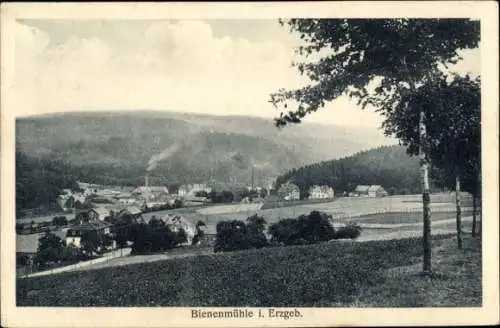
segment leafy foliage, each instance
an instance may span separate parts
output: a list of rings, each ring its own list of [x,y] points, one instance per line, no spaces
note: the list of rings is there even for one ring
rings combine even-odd
[[[336,239],[345,239],[347,238],[354,239],[360,236],[362,230],[361,225],[360,227],[358,223],[351,222],[346,225],[337,229],[335,236]]]
[[[39,268],[44,268],[53,263],[63,262],[68,263],[74,263],[80,260],[86,259],[86,257],[81,250],[73,246],[66,246],[63,240],[54,234],[49,232],[42,236],[39,240],[39,244],[37,252],[35,255],[34,262]]]
[[[329,220],[330,216],[326,214],[315,211],[313,211],[308,215],[302,215],[295,219],[290,218],[281,220],[269,227],[269,233],[272,237],[272,242],[273,242],[285,245],[310,244],[330,240],[335,238],[335,231]]]
[[[287,114],[282,113],[275,121],[278,127],[293,123],[300,123],[303,117],[324,107],[325,103],[345,94],[358,100],[358,104],[364,108],[369,105],[374,107],[385,119],[382,126],[393,125],[403,128],[407,127],[418,131],[418,143],[423,191],[424,255],[423,271],[427,273],[431,272],[430,206],[428,171],[429,157],[427,141],[425,137],[425,110],[416,106],[410,106],[408,101],[418,97],[418,89],[430,85],[443,66],[456,63],[460,58],[458,50],[476,48],[480,39],[480,22],[468,19],[292,19],[287,22],[291,31],[298,32],[305,45],[299,46],[298,52],[306,57],[319,54],[320,60],[298,63],[297,66],[301,74],[305,74],[314,84],[290,91],[283,90],[271,95],[271,101],[276,107],[281,103],[287,109],[287,102],[293,100],[298,103],[298,109]],[[393,112],[402,117],[418,117],[418,125],[412,124],[407,120],[394,121]],[[327,54],[321,57],[321,50]]]
[[[250,248],[247,237],[248,231],[247,227],[243,221],[234,220],[232,221],[221,221],[217,223],[216,230],[216,241],[214,247],[214,252],[242,250]]]
[[[181,244],[186,242],[187,238],[186,232],[182,229],[177,232],[172,231],[170,228],[156,221],[162,221],[160,220],[151,220],[148,224],[142,223],[132,223],[127,230],[128,234],[127,239],[132,242],[132,254],[145,254],[165,251],[173,248]]]
[[[304,44],[297,48],[298,54],[304,57],[303,62],[294,63],[301,75],[306,75],[313,83],[297,90],[283,90],[271,95],[271,102],[275,105],[282,104],[285,109],[289,100],[299,103],[297,111],[282,112],[276,120],[276,125],[281,126],[291,123],[300,123],[303,117],[323,107],[327,101],[331,101],[344,94],[358,99],[358,103],[364,107],[370,104],[385,115],[392,113],[389,104],[395,104],[417,84],[428,79],[428,73],[438,71],[440,65],[446,66],[457,62],[460,58],[458,50],[477,47],[480,36],[480,22],[467,19],[291,19],[286,22],[292,32],[296,32]],[[369,91],[368,84],[379,78],[379,82],[374,91]],[[319,60],[313,61],[312,56],[319,56]]]

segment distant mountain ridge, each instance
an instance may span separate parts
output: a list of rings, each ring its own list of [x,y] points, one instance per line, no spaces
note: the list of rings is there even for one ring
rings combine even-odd
[[[141,184],[150,158],[177,144],[176,151],[161,162],[151,174],[154,183],[171,183],[204,182],[210,180],[248,185],[251,181],[251,171],[253,166],[254,182],[262,184],[292,168],[323,160],[337,158],[393,141],[383,137],[381,132],[369,132],[362,129],[314,124],[302,124],[278,130],[271,119],[240,116],[214,116],[210,115],[147,110],[149,111],[97,112],[67,113],[26,117],[16,119],[16,145],[18,150],[34,158],[53,158],[68,161],[74,169],[74,174],[80,178],[100,183]]]

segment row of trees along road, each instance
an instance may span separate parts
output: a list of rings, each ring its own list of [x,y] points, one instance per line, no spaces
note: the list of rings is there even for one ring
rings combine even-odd
[[[271,95],[270,103],[285,110],[274,120],[277,127],[298,123],[307,115],[324,107],[326,103],[346,94],[357,101],[362,107],[371,106],[384,117],[383,127],[386,134],[395,134],[408,149],[408,153],[419,155],[421,184],[423,199],[423,274],[431,273],[431,237],[429,168],[434,156],[455,134],[449,133],[445,141],[439,133],[435,134],[429,129],[434,123],[450,132],[459,130],[451,118],[456,108],[451,105],[445,105],[449,95],[440,95],[443,90],[461,93],[462,83],[474,85],[477,81],[455,79],[453,83],[448,82],[442,72],[444,68],[461,60],[459,53],[460,49],[472,49],[478,47],[480,36],[480,22],[467,19],[293,19],[279,22],[288,26],[291,33],[298,33],[302,43],[296,50],[303,60],[292,64],[310,80],[311,84],[292,90],[281,90]],[[450,172],[449,163],[457,163],[457,157],[447,159],[445,164],[437,160],[432,164],[441,168],[447,177]],[[440,100],[440,106],[424,101],[429,93]],[[464,172],[467,167],[481,165],[476,163],[456,167],[457,172]],[[447,143],[456,145],[455,149],[447,151],[445,156],[465,146],[460,143]],[[289,102],[297,106],[294,110],[287,109]],[[474,147],[469,139],[465,137],[467,147]],[[433,115],[443,116],[447,121],[440,121]],[[453,105],[461,106],[460,100]]]

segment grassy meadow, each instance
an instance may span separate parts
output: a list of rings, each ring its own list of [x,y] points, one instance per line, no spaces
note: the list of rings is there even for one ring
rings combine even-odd
[[[481,306],[481,245],[479,240],[466,235],[462,252],[457,249],[454,235],[442,235],[433,237],[433,258],[435,273],[429,277],[420,276],[421,262],[421,238],[356,243],[352,241],[332,242],[313,245],[270,248],[229,253],[221,253],[110,268],[17,280],[17,306],[24,306],[263,306],[332,307],[384,307]]]

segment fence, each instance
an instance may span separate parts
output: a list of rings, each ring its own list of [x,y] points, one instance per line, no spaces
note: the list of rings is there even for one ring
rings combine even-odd
[[[124,248],[118,249],[107,253],[100,257],[92,260],[79,262],[75,264],[39,272],[34,273],[21,276],[20,278],[34,277],[39,276],[49,275],[76,270],[81,268],[99,263],[103,263],[112,259],[130,255],[131,251],[131,248]]]

